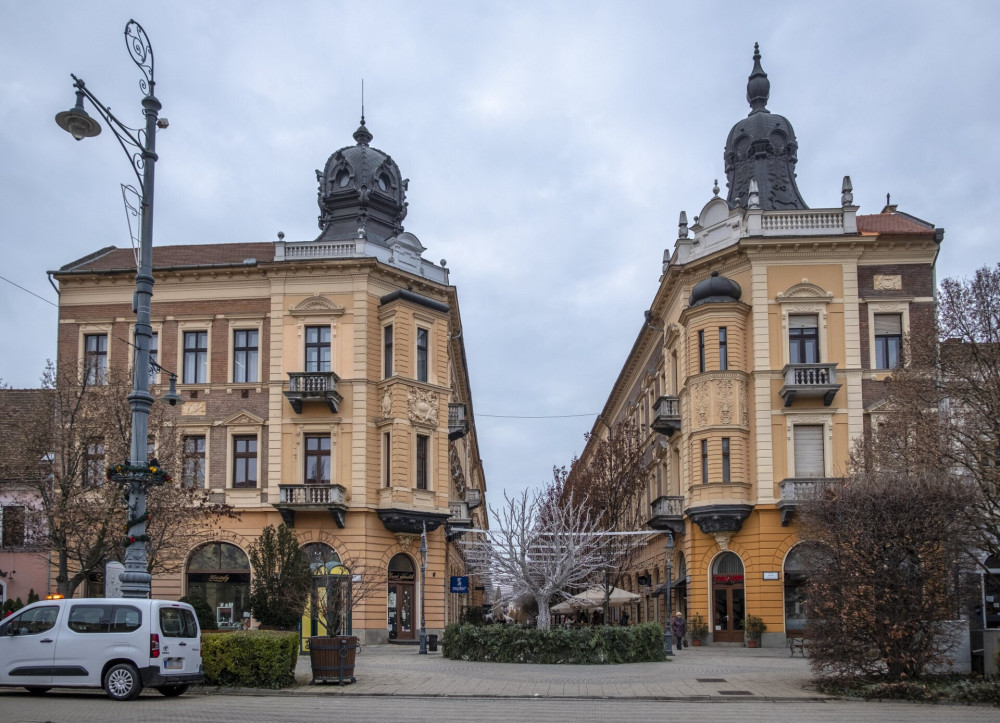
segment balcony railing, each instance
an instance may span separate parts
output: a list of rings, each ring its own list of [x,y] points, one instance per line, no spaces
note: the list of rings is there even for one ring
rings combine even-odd
[[[469,428],[466,416],[466,405],[463,403],[449,403],[449,440],[456,440],[464,436],[468,433]]]
[[[784,399],[786,407],[790,406],[796,398],[821,397],[825,406],[829,406],[842,385],[837,382],[836,363],[821,363],[819,364],[788,364],[783,370],[784,384],[778,394]]]
[[[655,401],[653,409],[653,419],[650,426],[654,431],[669,436],[680,429],[681,425],[680,406],[679,398],[675,396],[661,396]]]
[[[286,524],[293,527],[296,511],[306,511],[325,510],[329,511],[338,527],[343,528],[345,524],[345,515],[348,508],[346,497],[346,489],[338,484],[305,484],[301,485],[279,485],[279,501],[274,503]]]
[[[660,496],[651,503],[652,513],[647,523],[648,527],[659,530],[670,530],[677,534],[684,534],[684,523],[683,518],[685,497],[681,496]]]
[[[332,413],[337,413],[343,397],[337,391],[339,376],[331,371],[326,372],[289,372],[289,388],[284,394],[297,414],[301,414],[303,402],[317,401],[326,402]]]
[[[826,485],[836,480],[836,478],[786,478],[779,483],[781,498],[776,505],[780,512],[782,526],[788,526],[799,504],[810,499]]]
[[[449,502],[450,519],[447,523],[452,525],[466,521],[471,521],[471,514],[469,508],[468,503],[464,501],[457,501],[453,500]]]

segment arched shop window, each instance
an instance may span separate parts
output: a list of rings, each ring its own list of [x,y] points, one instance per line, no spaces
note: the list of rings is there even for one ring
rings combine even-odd
[[[729,550],[719,555],[715,560],[712,567],[713,635],[713,642],[742,642],[744,638],[743,628],[745,615],[744,566],[739,556]]]
[[[391,558],[388,568],[387,611],[389,634],[389,640],[412,640],[415,636],[414,594],[415,576],[415,568],[412,560],[407,555],[400,553]]]
[[[203,597],[215,614],[217,624],[223,629],[243,627],[245,614],[249,615],[250,563],[245,552],[233,544],[221,542],[212,542],[200,547],[191,555],[187,567],[187,590],[189,596],[196,595]]]
[[[801,637],[806,625],[806,585],[810,571],[807,561],[807,546],[803,544],[798,544],[790,550],[785,559],[783,571],[784,587],[785,631],[788,636]]]
[[[352,631],[351,616],[351,578],[350,571],[342,565],[339,555],[332,547],[324,543],[308,543],[302,548],[309,562],[313,577],[313,589],[307,608],[303,611],[302,629],[302,649],[306,651],[306,644],[309,637],[329,635],[350,635]]]

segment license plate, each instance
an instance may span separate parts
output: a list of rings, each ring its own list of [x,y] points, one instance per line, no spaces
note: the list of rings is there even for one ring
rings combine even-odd
[[[164,670],[183,670],[184,664],[184,658],[165,658],[164,661]]]

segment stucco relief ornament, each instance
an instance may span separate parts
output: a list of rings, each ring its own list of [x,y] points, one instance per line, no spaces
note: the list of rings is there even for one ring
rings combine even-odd
[[[722,380],[719,384],[719,408],[720,422],[723,424],[731,424],[733,417],[733,395],[732,380]]]
[[[381,401],[382,418],[388,418],[391,416],[392,406],[392,399],[391,390],[387,388],[385,391]]]
[[[738,392],[741,409],[741,422],[742,426],[749,426],[749,413],[747,395],[747,385],[745,381],[741,380],[738,383]]]
[[[438,425],[438,396],[436,392],[411,387],[408,391],[408,413],[410,421],[434,426]]]
[[[728,550],[729,544],[731,540],[732,533],[726,532],[719,532],[714,534],[715,538],[720,550],[724,551]]]
[[[704,383],[700,383],[695,388],[695,397],[698,426],[701,427],[707,426],[708,422],[709,400],[707,385]]]
[[[418,535],[405,534],[401,533],[396,535],[397,540],[401,548],[402,548],[408,552],[412,552],[412,548],[419,537]]]

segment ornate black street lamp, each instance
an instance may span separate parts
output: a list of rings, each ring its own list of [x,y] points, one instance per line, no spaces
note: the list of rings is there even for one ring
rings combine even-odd
[[[420,551],[421,557],[421,579],[420,592],[421,620],[419,636],[419,654],[427,654],[426,622],[425,611],[425,598],[427,555],[427,535],[426,522],[423,522],[423,526]]]
[[[672,560],[674,549],[674,541],[672,531],[667,530],[666,555],[666,571],[665,594],[666,620],[664,631],[663,647],[664,655],[669,657],[673,655],[672,646],[671,590],[672,570]]]
[[[109,468],[107,477],[128,487],[128,546],[125,553],[124,570],[120,575],[123,597],[149,598],[152,578],[147,570],[146,541],[146,491],[149,486],[163,483],[170,479],[156,463],[147,459],[148,415],[154,400],[149,391],[150,345],[152,335],[150,308],[154,280],[152,274],[152,235],[156,130],[168,127],[168,121],[157,117],[162,105],[154,95],[154,57],[148,37],[138,21],[130,20],[125,27],[126,46],[132,59],[141,71],[140,88],[145,94],[142,100],[145,129],[132,129],[122,123],[98,100],[81,79],[71,74],[76,89],[76,106],[55,116],[57,124],[78,140],[101,133],[101,124],[86,112],[83,101],[87,98],[112,131],[129,158],[138,181],[140,191],[130,186],[123,186],[123,193],[129,191],[140,199],[140,223],[139,254],[135,296],[133,303],[137,318],[135,329],[135,357],[133,367],[133,388],[128,398],[132,412],[131,448],[129,461]],[[174,387],[176,377],[171,373],[171,392],[166,399],[173,405],[179,400]]]

